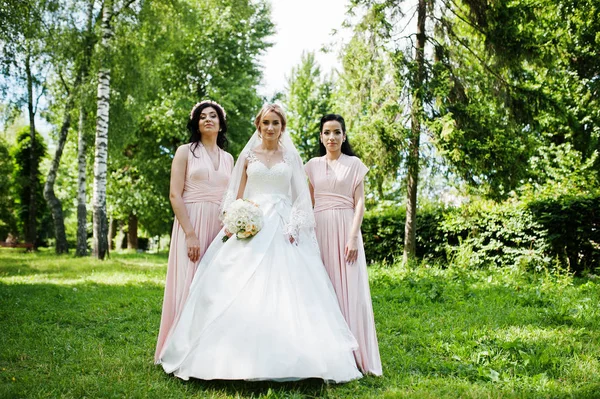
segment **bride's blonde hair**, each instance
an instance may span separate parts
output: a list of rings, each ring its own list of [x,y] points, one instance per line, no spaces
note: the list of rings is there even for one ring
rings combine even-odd
[[[287,119],[283,110],[281,106],[277,104],[270,104],[266,103],[261,109],[254,120],[254,125],[260,133],[260,123],[267,113],[272,112],[278,115],[281,121],[282,127],[282,133],[285,129],[287,124]]]

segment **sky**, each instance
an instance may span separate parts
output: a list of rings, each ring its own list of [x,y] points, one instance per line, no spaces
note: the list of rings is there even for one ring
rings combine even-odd
[[[323,47],[340,41],[341,34],[332,37],[332,32],[336,29],[342,31],[342,23],[346,17],[346,12],[349,0],[271,0],[272,8],[272,20],[276,26],[276,34],[269,38],[274,45],[259,59],[264,68],[262,84],[259,88],[259,94],[269,97],[279,91],[284,91],[286,84],[286,78],[290,75],[292,68],[300,62],[303,51],[314,51],[322,72],[328,73],[332,68],[340,66],[337,60],[337,51],[325,54],[319,51]]]

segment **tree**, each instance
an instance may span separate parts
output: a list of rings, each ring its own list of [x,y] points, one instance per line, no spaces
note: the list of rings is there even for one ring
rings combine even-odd
[[[3,76],[25,83],[26,93],[15,93],[16,99],[12,105],[16,108],[21,108],[22,104],[27,104],[27,113],[29,120],[29,130],[30,140],[34,149],[36,137],[35,118],[38,108],[38,102],[45,89],[43,83],[39,76],[47,62],[45,42],[48,33],[43,22],[46,11],[55,9],[56,5],[54,1],[50,0],[35,2],[25,0],[20,2],[11,2],[7,4],[2,4],[2,12],[11,18],[3,21],[0,30],[0,47],[2,51]],[[39,206],[35,186],[40,181],[35,174],[35,151],[30,151],[29,185],[33,188],[30,192],[30,197],[27,203],[28,208],[27,212],[28,218],[25,234],[25,240],[34,244],[34,250],[37,246],[36,238],[37,234],[37,210]]]
[[[94,0],[89,0],[86,12],[86,27],[83,34],[81,67],[80,71],[81,75],[82,85],[79,94],[78,146],[78,155],[77,159],[78,167],[77,212],[77,233],[76,256],[87,256],[87,218],[86,199],[87,161],[87,136],[86,132],[87,110],[86,104],[89,97],[84,85],[87,83],[93,50],[96,39],[93,30],[93,16]]]
[[[38,243],[42,243],[52,235],[47,234],[52,231],[51,224],[51,217],[43,199],[43,178],[39,167],[42,160],[46,154],[46,147],[41,136],[36,131],[36,139],[32,141],[30,136],[29,127],[25,127],[18,132],[17,137],[17,142],[11,151],[15,166],[13,170],[13,187],[15,191],[17,210],[17,217],[19,222],[20,230],[24,232],[24,236],[28,239],[31,233],[29,229],[31,217],[30,213],[31,209],[29,205],[32,196],[35,196],[35,200],[39,205],[35,215],[36,216],[35,225],[43,227],[36,230],[36,236],[34,241]],[[32,164],[31,157],[36,161],[33,164],[34,168],[33,173],[30,169]],[[31,177],[32,173],[35,177],[35,184],[31,184]]]
[[[467,0],[462,2],[443,2],[448,12],[439,17],[436,42],[438,94],[437,99],[438,123],[431,126],[436,132],[437,143],[456,173],[488,197],[502,199],[521,186],[540,187],[550,178],[547,171],[564,168],[556,163],[564,162],[571,166],[571,157],[563,155],[567,152],[579,152],[581,170],[595,170],[597,186],[598,178],[599,125],[600,105],[597,97],[599,69],[596,61],[599,50],[596,33],[600,27],[597,3],[592,1],[568,2],[564,1],[518,2],[499,2],[485,3]],[[595,166],[585,165],[589,159]]]
[[[4,139],[0,138],[0,240],[4,241],[9,233],[16,234],[15,205],[12,193],[13,183],[12,178],[14,167],[13,159],[10,154],[10,148]]]
[[[370,204],[389,199],[396,199],[397,183],[405,147],[406,129],[403,125],[403,108],[401,104],[401,89],[404,85],[404,78],[394,66],[394,62],[385,46],[385,42],[378,32],[379,19],[375,9],[365,15],[362,23],[357,25],[352,40],[343,48],[342,69],[336,82],[334,94],[334,106],[345,118],[348,132],[353,148],[371,170],[367,176],[367,191],[372,194],[366,199]]]
[[[218,8],[215,2],[180,3],[164,2],[147,2],[137,11],[137,25],[120,24],[115,36],[111,85],[119,95],[111,98],[111,114],[109,150],[111,155],[108,165],[107,192],[107,209],[112,218],[122,221],[138,220],[141,231],[153,235],[169,233],[173,217],[168,200],[170,167],[176,148],[187,141],[189,134],[185,128],[192,105],[202,99],[213,98],[227,109],[229,151],[236,155],[252,132],[252,118],[262,101],[255,90],[261,78],[257,57],[269,44],[264,40],[272,31],[273,25],[268,18],[268,7],[262,2],[220,0]],[[198,30],[198,21],[212,28]],[[144,48],[154,48],[151,53]]]
[[[108,155],[108,138],[110,95],[110,40],[114,34],[111,25],[111,20],[113,16],[113,0],[104,0],[102,11],[100,54],[101,59],[98,74],[97,106],[94,167],[93,200],[93,255],[99,259],[104,259],[108,251],[108,223],[106,209],[106,175]]]
[[[414,77],[411,81],[412,98],[411,113],[411,126],[409,139],[407,185],[406,219],[403,258],[403,262],[407,263],[409,259],[416,257],[416,232],[417,194],[419,170],[420,137],[421,133],[422,114],[425,92],[425,42],[426,38],[425,25],[427,8],[425,0],[418,0],[417,13],[417,28],[416,37]]]
[[[54,25],[50,49],[52,56],[53,69],[60,84],[56,85],[53,95],[54,99],[60,99],[63,93],[67,95],[63,105],[59,108],[63,115],[59,131],[55,155],[48,173],[44,190],[44,195],[52,211],[55,228],[56,248],[57,253],[68,252],[63,213],[61,202],[54,193],[54,186],[64,148],[71,125],[72,115],[79,97],[80,150],[79,161],[84,165],[79,165],[80,176],[79,185],[79,195],[83,190],[83,198],[79,198],[78,208],[83,207],[83,212],[78,211],[83,221],[79,221],[79,225],[84,227],[83,231],[78,233],[78,256],[87,253],[87,234],[85,230],[86,221],[85,202],[85,141],[83,135],[86,115],[84,93],[87,88],[85,84],[88,79],[90,65],[95,39],[93,30],[93,12],[94,0],[89,0],[86,5],[86,22],[82,25],[75,16],[85,10],[79,8],[79,4],[72,4],[70,8],[65,6],[64,14],[55,16],[52,21]]]
[[[106,207],[106,187],[108,152],[109,114],[110,102],[110,85],[112,61],[111,56],[113,49],[112,39],[114,35],[113,19],[126,9],[136,0],[126,0],[118,11],[114,11],[113,0],[104,0],[102,8],[101,37],[99,55],[98,83],[97,100],[96,126],[94,166],[93,201],[93,255],[99,259],[104,259],[108,252],[108,221]]]
[[[49,170],[43,192],[44,196],[50,207],[52,214],[56,239],[55,250],[57,254],[68,253],[68,245],[65,230],[63,212],[61,202],[56,196],[54,190],[54,185],[59,165],[67,138],[68,131],[71,123],[71,113],[74,103],[74,98],[73,93],[70,93],[65,106],[63,122],[59,132],[59,139],[54,157]]]
[[[293,68],[287,82],[285,101],[288,121],[287,128],[301,156],[305,162],[314,157],[319,155],[319,126],[320,118],[325,114],[331,112],[331,96],[333,83],[329,80],[322,78],[320,68],[316,62],[314,52],[303,53],[299,64]]]

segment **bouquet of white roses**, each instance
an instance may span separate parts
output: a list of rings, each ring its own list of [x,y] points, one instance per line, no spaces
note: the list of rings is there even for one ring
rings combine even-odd
[[[240,239],[248,238],[257,234],[263,226],[263,214],[257,204],[249,200],[243,199],[238,199],[230,204],[224,213],[223,222],[225,229]],[[230,237],[224,236],[223,241],[225,242]]]

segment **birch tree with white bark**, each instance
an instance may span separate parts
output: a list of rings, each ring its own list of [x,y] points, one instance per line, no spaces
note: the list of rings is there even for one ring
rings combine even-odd
[[[110,94],[110,41],[114,34],[111,24],[111,20],[113,16],[113,0],[104,0],[102,14],[100,52],[101,56],[100,67],[98,73],[97,106],[94,165],[93,204],[93,255],[99,259],[104,259],[108,251],[108,223],[106,209],[106,184],[108,153],[108,141]]]

